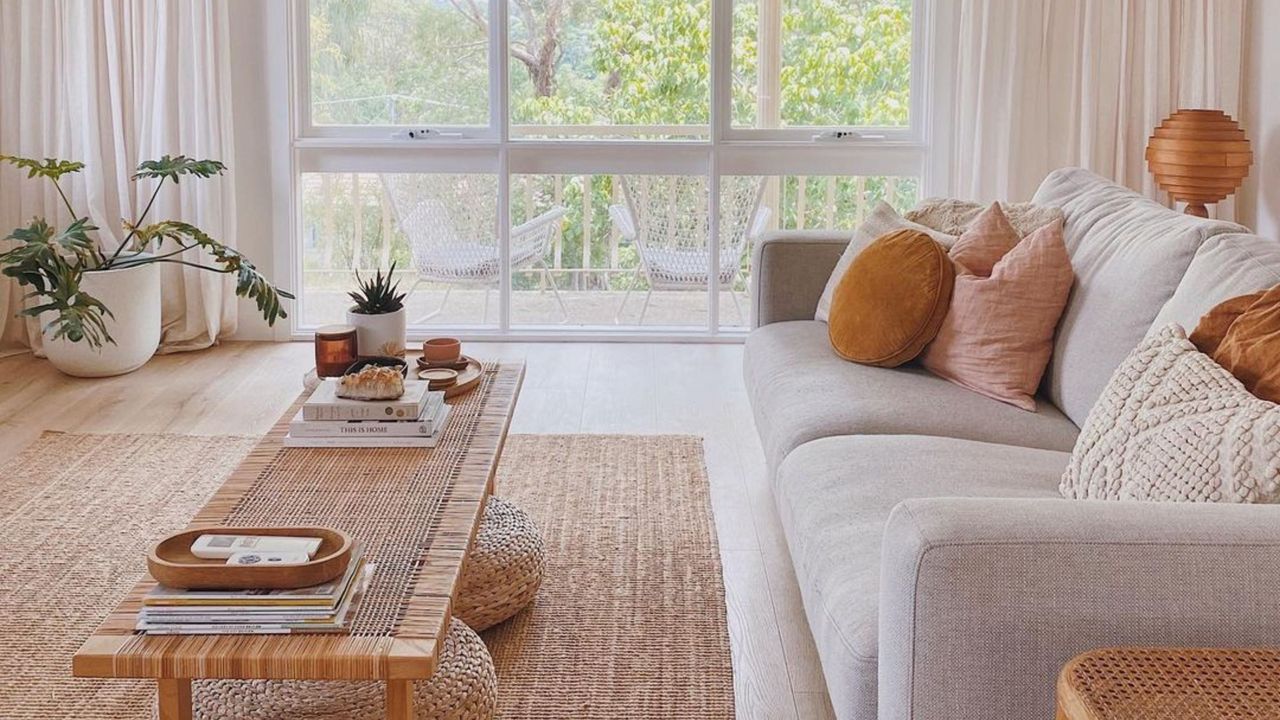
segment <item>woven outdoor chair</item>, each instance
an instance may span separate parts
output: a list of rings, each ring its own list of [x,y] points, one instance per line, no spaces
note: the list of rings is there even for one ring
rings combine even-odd
[[[642,274],[647,278],[648,288],[638,322],[643,324],[654,290],[706,290],[710,284],[712,255],[709,245],[709,220],[706,178],[685,176],[640,176],[620,178],[625,204],[609,207],[610,218],[622,237],[635,243],[641,261],[634,276],[637,281]],[[728,288],[739,316],[745,319],[734,284],[742,270],[743,260],[754,240],[765,228],[771,213],[770,209],[761,205],[764,188],[763,179],[744,177],[724,177],[721,184],[721,218],[718,274],[720,287]],[[625,294],[614,317],[618,323],[634,286],[634,281]]]
[[[496,177],[489,175],[405,174],[381,174],[381,181],[391,202],[398,225],[408,240],[418,277],[409,293],[425,282],[446,284],[446,291],[438,308],[413,322],[423,323],[443,312],[454,285],[477,285],[485,287],[484,318],[488,317],[489,295],[502,272],[495,221],[497,197]],[[511,267],[513,271],[534,268],[540,270],[544,282],[554,294],[565,323],[568,319],[567,309],[552,275],[544,260],[550,248],[556,228],[567,211],[562,207],[554,207],[511,230]]]

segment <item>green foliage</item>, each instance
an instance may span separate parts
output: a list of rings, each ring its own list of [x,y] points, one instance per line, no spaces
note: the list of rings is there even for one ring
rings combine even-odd
[[[55,181],[67,174],[76,173],[85,167],[82,162],[66,161],[51,158],[47,158],[42,161],[14,156],[0,154],[0,161],[6,162],[28,171],[27,178],[42,177]]]
[[[555,125],[625,124],[704,125],[710,120],[710,0],[511,0],[511,121],[516,124]],[[484,125],[488,115],[487,3],[480,0],[312,0],[310,7],[311,83],[314,119],[317,123]],[[907,121],[910,90],[911,0],[781,0],[782,45],[779,118],[758,117],[759,11],[757,0],[737,0],[733,3],[732,100],[734,122],[741,125],[903,126]],[[545,64],[546,82],[537,82],[528,62]]]
[[[255,301],[256,307],[270,326],[288,316],[281,304],[280,298],[294,299],[294,294],[275,288],[243,254],[220,243],[195,226],[184,222],[169,220],[131,229],[141,247],[146,247],[154,244],[160,251],[165,248],[165,240],[178,247],[173,252],[161,255],[157,260],[180,254],[195,247],[203,249],[219,268],[202,268],[236,276],[236,294]],[[152,262],[152,258],[136,259],[126,258],[115,267],[131,267]]]
[[[42,297],[45,302],[21,311],[22,315],[37,317],[45,311],[57,311],[58,315],[45,327],[54,331],[53,338],[66,338],[74,342],[87,341],[93,348],[112,341],[103,321],[104,314],[109,316],[110,312],[100,301],[80,289],[81,267],[95,258],[96,246],[86,233],[96,229],[84,219],[77,220],[59,233],[42,218],[35,218],[28,227],[15,229],[6,239],[17,241],[18,246],[0,255],[0,272],[33,289],[23,299]]]
[[[141,216],[135,221],[122,221],[128,234],[109,257],[104,255],[92,233],[98,230],[86,217],[77,217],[58,182],[61,177],[82,170],[83,163],[48,159],[41,161],[0,154],[0,160],[28,170],[28,178],[41,177],[52,181],[73,219],[65,229],[58,231],[38,216],[28,227],[15,229],[6,239],[15,241],[17,246],[0,255],[0,274],[15,278],[20,286],[33,288],[24,298],[40,298],[42,303],[22,311],[23,315],[36,316],[49,311],[57,315],[44,329],[55,339],[64,338],[72,342],[86,342],[95,349],[114,342],[104,322],[112,314],[104,304],[79,288],[86,272],[128,268],[158,262],[182,264],[214,272],[236,275],[236,295],[253,299],[269,325],[286,316],[279,299],[294,296],[273,286],[244,255],[218,242],[192,224],[171,220],[142,225],[166,180],[177,184],[183,175],[206,178],[223,173],[225,165],[215,160],[197,160],[181,155],[141,163],[132,178],[159,180]],[[177,258],[191,250],[202,251],[215,262],[213,267]],[[125,249],[141,250],[154,245],[159,252],[171,247],[170,251],[154,255],[122,254]]]
[[[179,177],[183,175],[192,175],[207,179],[213,176],[222,174],[227,167],[221,162],[214,160],[195,160],[182,155],[172,157],[166,154],[158,160],[145,161],[140,164],[132,177],[136,179],[145,178],[158,178],[172,180],[176,185],[179,181]]]
[[[404,300],[407,294],[398,292],[399,281],[393,281],[396,263],[392,264],[386,275],[379,268],[374,278],[367,280],[362,279],[357,269],[356,274],[358,290],[347,293],[355,304],[351,311],[359,314],[370,315],[389,314],[402,309]]]

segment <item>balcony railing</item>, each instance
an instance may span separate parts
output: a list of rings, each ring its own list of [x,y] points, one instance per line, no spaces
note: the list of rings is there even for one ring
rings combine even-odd
[[[565,207],[565,216],[555,227],[545,262],[568,310],[567,323],[579,325],[706,325],[706,292],[656,292],[646,315],[640,316],[640,299],[649,289],[637,251],[610,220],[608,206],[623,203],[621,183],[612,175],[516,175],[511,179],[512,225],[519,225],[551,207]],[[375,174],[321,173],[303,177],[303,326],[339,322],[354,269],[364,274],[395,263],[406,289],[418,279],[407,240],[400,231],[382,183]],[[790,176],[766,178],[763,204],[771,209],[770,229],[854,228],[882,198],[901,209],[915,203],[917,190],[915,177],[822,177]],[[434,310],[450,291],[444,311],[429,320],[431,324],[476,325],[496,323],[496,282],[490,289],[421,284],[410,301],[411,321]],[[556,324],[566,321],[542,271],[535,267],[513,272],[512,318],[515,323]],[[733,288],[722,288],[721,317],[725,325],[746,324],[740,306],[749,282],[751,253],[747,251]]]

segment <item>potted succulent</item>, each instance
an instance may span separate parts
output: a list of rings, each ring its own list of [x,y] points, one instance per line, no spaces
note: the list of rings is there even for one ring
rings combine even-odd
[[[16,244],[0,256],[0,271],[31,290],[24,297],[35,301],[20,314],[38,318],[45,352],[52,364],[67,374],[86,377],[116,376],[139,368],[151,358],[159,345],[161,330],[161,264],[179,264],[236,276],[236,295],[253,299],[269,324],[287,316],[280,301],[294,296],[271,285],[245,256],[220,243],[192,224],[169,219],[144,224],[156,198],[167,181],[177,184],[182,176],[209,178],[226,170],[222,162],[169,156],[141,163],[131,178],[159,180],[143,212],[135,221],[123,220],[124,239],[111,247],[101,241],[88,216],[77,213],[58,182],[63,176],[80,172],[84,163],[51,159],[37,160],[0,154],[0,160],[28,171],[28,178],[45,178],[52,183],[72,220],[60,230],[39,216],[4,238]]]
[[[399,282],[394,280],[395,262],[385,275],[378,269],[374,277],[366,280],[356,271],[358,289],[347,293],[354,303],[347,313],[347,323],[356,328],[358,353],[362,357],[383,356],[405,358],[406,324],[404,302],[406,294],[398,292]]]

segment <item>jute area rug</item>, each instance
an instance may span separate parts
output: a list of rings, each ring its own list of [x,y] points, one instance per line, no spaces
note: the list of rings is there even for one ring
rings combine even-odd
[[[700,439],[681,436],[526,436],[510,437],[498,478],[498,494],[524,507],[540,526],[548,549],[547,574],[535,605],[485,634],[499,677],[499,718],[732,718],[734,705],[722,576]],[[148,681],[71,679],[70,656],[144,571],[142,556],[153,541],[181,527],[253,446],[257,438],[153,435],[79,435],[46,433],[0,473],[0,663],[0,717],[15,720],[30,718],[139,719],[153,717],[154,684]]]

